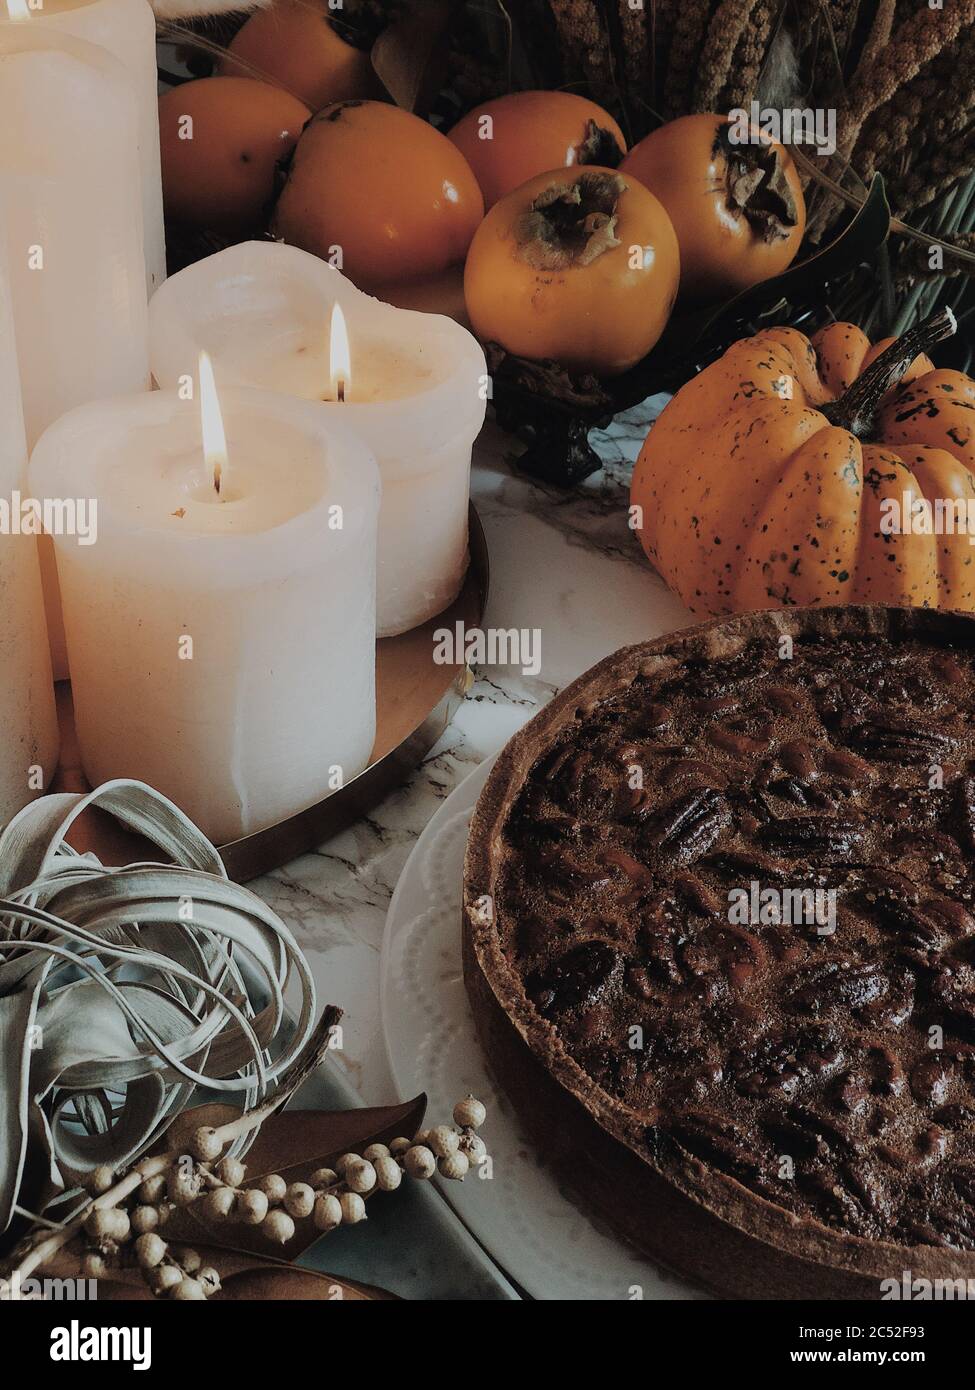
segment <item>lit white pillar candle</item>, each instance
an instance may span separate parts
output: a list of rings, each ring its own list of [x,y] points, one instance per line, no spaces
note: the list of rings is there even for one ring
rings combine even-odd
[[[144,780],[172,798],[219,844],[264,827],[324,798],[367,766],[375,734],[375,566],[379,487],[377,466],[365,446],[316,408],[274,393],[221,389],[226,429],[225,453],[214,417],[205,453],[196,406],[173,391],[95,402],[63,417],[43,437],[31,458],[31,486],[39,497],[58,496],[69,486],[98,501],[98,541],[85,549],[64,536],[56,541],[81,758],[92,784],[120,775]]]
[[[17,349],[28,447],[61,414],[84,401],[126,390],[144,390],[148,384],[147,311],[135,98],[124,68],[107,50],[28,19],[0,25],[0,187]],[[56,677],[67,674],[55,571],[49,545],[42,540],[41,556],[51,649]],[[4,9],[17,0],[0,0]]]
[[[151,294],[165,279],[166,269],[159,137],[155,18],[148,0],[0,0],[0,23],[23,21],[63,32],[107,49],[122,63],[131,81],[137,108],[147,292]]]
[[[27,457],[6,274],[0,257],[0,521],[0,623],[0,826],[43,790],[57,768],[58,732],[35,535],[23,534],[18,496],[27,494]]]
[[[467,331],[446,317],[396,309],[364,294],[327,263],[297,248],[270,242],[247,242],[222,251],[169,278],[150,304],[151,369],[160,385],[173,386],[190,373],[201,347],[212,355],[220,379],[267,388],[317,402],[326,419],[341,419],[367,442],[380,466],[383,488],[379,533],[378,626],[380,637],[404,632],[445,609],[459,593],[468,562],[467,525],[472,444],[482,425],[486,407],[486,363],[480,346]],[[343,402],[337,400],[338,363],[332,361],[332,309],[337,303],[343,311],[349,342]]]

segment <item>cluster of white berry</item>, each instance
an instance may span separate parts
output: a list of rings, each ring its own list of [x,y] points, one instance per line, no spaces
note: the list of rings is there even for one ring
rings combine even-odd
[[[322,1233],[366,1219],[365,1198],[375,1192],[394,1192],[405,1175],[423,1181],[437,1174],[459,1181],[488,1158],[485,1144],[476,1132],[486,1118],[485,1106],[471,1095],[453,1107],[454,1128],[444,1124],[418,1133],[413,1140],[403,1137],[370,1145],[360,1154],[348,1152],[335,1161],[335,1167],[316,1170],[307,1182],[288,1182],[278,1174],[266,1175],[245,1188],[246,1166],[234,1156],[221,1156],[225,1143],[216,1129],[204,1127],[193,1133],[188,1154],[178,1156],[166,1170],[147,1177],[135,1190],[129,1206],[95,1207],[83,1224],[87,1245],[82,1263],[87,1278],[107,1277],[113,1266],[135,1265],[156,1297],[184,1300],[204,1300],[220,1289],[220,1275],[191,1248],[169,1244],[161,1232],[177,1209],[197,1204],[201,1215],[215,1222],[233,1221],[260,1228],[269,1241],[285,1245],[296,1235],[298,1223],[310,1219]],[[97,1169],[90,1177],[88,1188],[95,1196],[109,1191],[115,1179],[111,1170]]]
[[[215,1268],[203,1265],[201,1255],[191,1248],[167,1243],[153,1227],[158,1222],[158,1212],[148,1204],[142,1204],[130,1212],[121,1207],[95,1208],[83,1224],[87,1245],[83,1260],[83,1271],[86,1277],[97,1279],[111,1277],[113,1268],[136,1265],[154,1295],[179,1300],[204,1300],[220,1290],[220,1277]],[[154,1211],[156,1219],[147,1215]]]

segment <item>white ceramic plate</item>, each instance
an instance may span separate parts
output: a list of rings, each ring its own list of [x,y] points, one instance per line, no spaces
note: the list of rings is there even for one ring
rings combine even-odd
[[[401,1097],[427,1091],[430,1114],[448,1114],[457,1098],[471,1091],[486,1103],[490,1112],[483,1134],[493,1161],[493,1177],[485,1182],[473,1174],[462,1183],[444,1182],[441,1187],[465,1224],[511,1278],[535,1299],[561,1300],[696,1299],[704,1295],[640,1258],[606,1231],[597,1227],[561,1188],[536,1149],[523,1134],[510,1107],[491,1082],[477,1040],[463,982],[461,960],[462,865],[470,819],[493,760],[487,760],[450,795],[427,826],[404,868],[389,908],[382,956],[381,1005],[389,1061]]]

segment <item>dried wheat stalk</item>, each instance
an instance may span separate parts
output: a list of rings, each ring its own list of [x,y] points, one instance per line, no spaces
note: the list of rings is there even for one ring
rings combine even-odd
[[[953,0],[949,10],[930,10],[926,4],[905,16],[898,5],[892,15],[885,0],[879,0],[869,35],[839,109],[838,151],[834,167],[840,176],[851,167],[863,176],[880,167],[890,183],[906,172],[918,124],[925,120],[925,110],[937,110],[943,96],[943,86],[929,90],[922,84],[914,85],[921,74],[929,75],[931,63],[950,50],[963,30],[967,33],[975,21],[975,0]],[[813,241],[820,240],[841,206],[833,197],[823,194],[813,202],[807,224],[807,233]],[[894,30],[886,45],[877,51],[890,22]],[[933,176],[932,186],[942,186],[944,176],[940,169]],[[908,117],[914,121],[914,135],[900,118]],[[909,212],[911,204],[896,203]]]
[[[897,110],[891,110],[886,106],[877,113],[877,119],[870,122],[857,146],[855,163],[864,180],[868,181],[877,170],[888,170],[894,166],[894,162],[907,149],[914,134],[922,109],[920,92],[907,92],[897,104]]]
[[[859,9],[860,0],[814,0],[817,41],[814,71],[814,90],[825,93],[834,90],[842,79],[847,52]]]
[[[658,57],[662,57],[665,53],[674,30],[679,12],[682,7],[683,0],[649,0],[650,10],[646,22],[651,32],[651,41]]]
[[[649,92],[650,102],[655,114],[659,114],[662,101],[664,77],[668,69],[668,57],[681,0],[647,0],[647,7],[642,22],[647,31],[649,52]]]
[[[951,148],[935,150],[922,166],[907,171],[903,178],[890,180],[891,201],[895,208],[909,214],[930,204],[975,170],[975,134],[970,134],[966,140],[954,142]]]
[[[955,0],[950,7],[942,10],[931,10],[925,7],[911,15],[897,30],[888,46],[872,61],[859,63],[848,88],[846,101],[840,115],[839,150],[847,159],[852,153],[867,117],[895,95],[947,46],[954,42],[962,28],[975,23],[975,0]]]
[[[573,81],[585,79],[597,100],[621,90],[625,106],[638,113],[676,116],[696,110],[724,110],[747,105],[757,92],[783,12],[814,78],[808,102],[839,104],[839,152],[831,167],[817,160],[817,172],[833,174],[809,195],[809,230],[814,240],[823,236],[852,189],[860,192],[877,169],[885,175],[893,207],[904,222],[958,183],[972,167],[972,129],[975,116],[975,0],[945,0],[944,9],[931,9],[926,0],[650,0],[635,10],[628,0],[549,0]],[[963,222],[941,224],[938,209],[930,230],[958,233],[952,240],[964,251]]]
[[[773,27],[779,8],[777,0],[759,0],[750,21],[743,33],[732,62],[729,82],[718,103],[718,109],[727,110],[745,106],[755,97],[768,49]]]
[[[640,10],[631,8],[629,0],[618,0],[620,30],[623,44],[622,65],[623,74],[631,90],[638,92],[652,71],[650,27],[646,14]]]
[[[713,110],[728,79],[734,54],[755,10],[758,0],[722,0],[711,20],[697,67],[698,74],[694,92],[693,107],[694,111],[707,112]]]
[[[859,65],[865,70],[871,68],[877,61],[890,40],[896,12],[896,0],[878,0],[877,7],[867,39],[860,56]]]
[[[597,0],[549,0],[556,23],[560,43],[569,73],[574,77],[582,77],[588,86],[590,94],[596,101],[613,104],[617,94],[613,65],[613,56]]]
[[[890,177],[904,173],[909,166],[916,169],[924,166],[933,154],[965,133],[971,124],[975,107],[975,30],[974,26],[963,32],[953,44],[946,47],[929,65],[868,119],[854,152],[854,163],[866,179],[879,169]],[[945,102],[943,93],[950,85],[953,99]]]
[[[555,20],[561,49],[569,67],[581,66],[582,56],[587,46],[598,42],[600,31],[599,19],[594,0],[548,0]]]
[[[707,29],[712,0],[685,0],[678,12],[669,56],[664,95],[668,111],[673,115],[682,114],[689,109],[687,95],[693,88],[694,76],[698,68],[699,51]]]
[[[828,0],[827,8],[838,51],[841,57],[845,56],[856,22],[861,0]]]

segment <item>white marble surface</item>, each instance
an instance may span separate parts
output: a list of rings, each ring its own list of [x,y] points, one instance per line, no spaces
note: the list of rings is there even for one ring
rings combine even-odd
[[[396,1096],[380,1030],[379,959],[387,908],[398,877],[418,837],[440,803],[483,758],[495,752],[553,694],[595,662],[621,646],[689,624],[692,617],[652,571],[627,523],[628,484],[633,464],[655,410],[650,402],[616,421],[608,433],[592,436],[605,467],[572,492],[536,485],[515,472],[509,460],[519,451],[518,443],[489,423],[476,447],[472,494],[486,532],[491,564],[491,588],[485,627],[539,629],[541,636],[541,670],[536,678],[506,667],[479,667],[474,687],[449,729],[411,779],[356,825],[285,868],[251,885],[293,927],[311,962],[323,1002],[337,1003],[345,1010],[344,1049],[338,1058],[367,1104],[379,1104]]]

